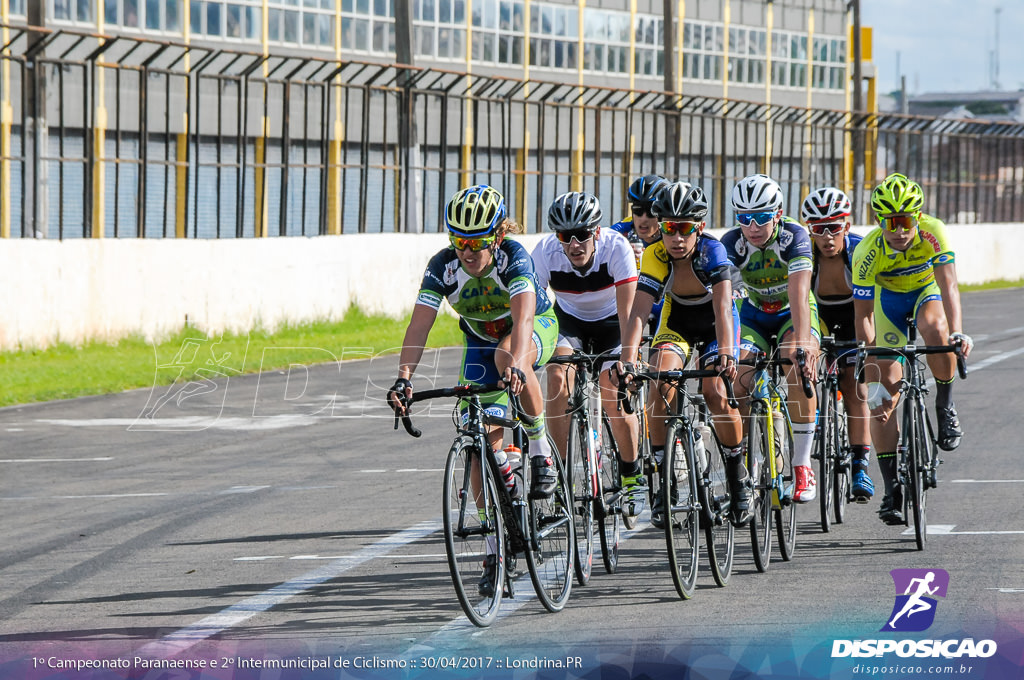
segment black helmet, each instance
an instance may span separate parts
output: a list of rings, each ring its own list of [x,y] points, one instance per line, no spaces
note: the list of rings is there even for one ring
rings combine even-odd
[[[655,197],[652,209],[655,216],[663,220],[673,220],[704,221],[708,212],[708,202],[703,190],[698,186],[691,185],[685,182],[680,181],[662,184]]]
[[[641,177],[635,180],[630,186],[628,192],[628,197],[630,202],[636,204],[641,204],[647,206],[653,203],[659,186],[664,184],[668,181],[663,177],[654,174]]]
[[[585,228],[592,228],[600,225],[603,215],[599,202],[596,196],[587,192],[570,192],[558,196],[551,205],[548,212],[548,225],[555,232]]]

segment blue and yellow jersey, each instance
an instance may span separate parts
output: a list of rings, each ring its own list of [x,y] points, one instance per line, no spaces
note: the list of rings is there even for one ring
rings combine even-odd
[[[853,253],[853,282],[854,296],[859,299],[874,299],[876,285],[889,291],[906,293],[918,290],[934,282],[934,267],[952,263],[955,259],[946,234],[944,222],[934,217],[922,214],[919,220],[918,233],[907,250],[902,252],[892,248],[885,240],[882,228],[878,227],[865,236]]]
[[[790,275],[800,271],[811,271],[813,267],[810,236],[804,227],[788,216],[783,216],[777,237],[762,248],[755,247],[744,238],[740,227],[735,227],[722,236],[722,242],[730,259],[739,270],[748,294],[748,302],[761,311],[770,314],[776,314],[788,309],[790,305],[788,283]]]
[[[463,331],[485,341],[496,342],[508,334],[513,325],[510,302],[512,297],[532,291],[536,296],[535,314],[539,315],[551,309],[552,304],[546,293],[539,285],[532,259],[526,249],[516,241],[506,238],[495,251],[492,266],[481,277],[473,277],[463,269],[454,248],[448,247],[431,258],[424,274],[417,302],[438,310],[445,298],[461,318],[460,325]]]
[[[662,244],[660,239],[652,244],[648,244],[642,240],[633,227],[633,223],[632,214],[620,221],[610,226],[610,229],[615,231],[625,236],[630,243],[634,245],[639,244],[644,248],[644,252],[655,245]],[[650,318],[655,319],[659,318],[663,304],[663,297],[655,294],[655,301],[652,307]],[[637,258],[637,266],[640,267],[642,262],[642,255]]]
[[[708,234],[700,234],[693,258],[684,262],[681,266],[690,266],[695,276],[706,287],[707,295],[701,296],[701,301],[710,300],[711,287],[718,282],[731,279],[732,266],[721,241]],[[681,264],[671,259],[663,242],[659,241],[645,250],[642,259],[640,275],[637,290],[647,292],[657,299],[661,299],[663,295],[672,295],[672,277],[675,266]]]

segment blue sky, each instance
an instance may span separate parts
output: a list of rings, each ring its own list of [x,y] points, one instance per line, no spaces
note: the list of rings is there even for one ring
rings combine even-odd
[[[898,89],[897,56],[899,52],[899,71],[907,77],[907,86],[911,93],[990,90],[990,55],[994,47],[996,18],[995,9],[1001,7],[999,26],[1000,67],[999,80],[1003,90],[1019,90],[1024,88],[1024,0],[861,0],[861,21],[874,29],[874,61],[878,69],[879,93]]]

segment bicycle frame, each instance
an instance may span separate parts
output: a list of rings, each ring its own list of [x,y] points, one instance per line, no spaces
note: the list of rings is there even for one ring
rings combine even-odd
[[[954,352],[957,359],[957,370],[961,378],[966,378],[967,370],[960,345],[919,346],[915,344],[917,337],[916,319],[910,314],[906,319],[908,326],[908,342],[903,348],[875,347],[861,348],[858,352],[856,374],[859,382],[864,382],[864,363],[867,356],[896,358],[903,357],[905,361],[903,375],[900,380],[898,392],[902,404],[900,433],[897,446],[897,480],[904,490],[904,524],[909,525],[912,514],[917,548],[923,551],[927,537],[926,508],[926,489],[937,487],[937,466],[943,462],[939,459],[934,432],[925,402],[925,395],[929,393],[925,383],[923,355]]]
[[[460,400],[455,412],[456,435],[446,462],[444,484],[444,529],[449,568],[459,601],[468,618],[477,626],[488,626],[495,618],[504,592],[513,597],[513,574],[515,558],[524,553],[538,598],[549,611],[559,611],[569,597],[575,550],[571,502],[566,497],[565,477],[559,458],[554,456],[559,481],[552,496],[524,499],[525,494],[513,494],[506,486],[488,436],[488,428],[495,426],[511,430],[512,440],[528,457],[529,442],[524,429],[522,409],[517,396],[508,392],[510,418],[490,414],[482,407],[480,395],[504,390],[503,384],[464,385],[421,392],[404,401],[406,409],[416,402],[439,397],[454,397]],[[472,573],[472,558],[479,560],[481,549],[473,537],[486,542],[485,569],[494,569],[491,591],[484,590],[488,571]],[[400,420],[409,434],[418,438],[422,433],[414,427],[407,409],[405,415],[396,415],[395,428]],[[468,594],[470,577],[481,576],[479,591],[482,598]]]

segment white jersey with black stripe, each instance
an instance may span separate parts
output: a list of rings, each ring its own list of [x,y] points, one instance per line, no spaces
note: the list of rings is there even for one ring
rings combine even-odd
[[[638,275],[635,255],[629,241],[619,233],[606,229],[601,231],[595,243],[595,254],[589,267],[584,271],[578,271],[571,264],[555,234],[551,234],[542,239],[532,254],[540,288],[550,287],[556,298],[559,308],[570,315],[583,321],[598,321],[617,314],[616,297],[616,287],[637,280]]]

